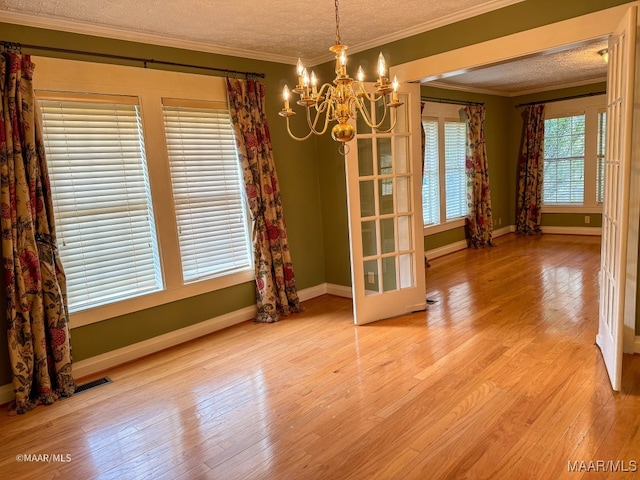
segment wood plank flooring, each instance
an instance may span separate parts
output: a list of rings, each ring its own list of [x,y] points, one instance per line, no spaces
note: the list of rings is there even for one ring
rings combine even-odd
[[[306,311],[270,325],[245,323],[105,372],[114,382],[14,418],[0,414],[0,476],[4,479],[293,479],[421,479],[565,479],[600,478],[640,479],[640,356],[625,356],[622,392],[612,393],[595,339],[597,324],[599,237],[548,235],[530,238],[510,235],[497,239],[497,248],[467,250],[433,260],[427,272],[427,296],[436,302],[425,311],[356,328],[352,323],[351,300],[326,295],[304,303]],[[38,461],[16,461],[20,454],[42,455]]]

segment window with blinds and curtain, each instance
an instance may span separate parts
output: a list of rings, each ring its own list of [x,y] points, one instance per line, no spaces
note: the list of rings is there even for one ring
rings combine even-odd
[[[542,189],[542,213],[600,213],[604,198],[605,172],[606,95],[596,95],[547,103],[545,108],[543,184]]]
[[[44,143],[49,171],[60,256],[67,276],[68,303],[70,312],[159,290],[163,287],[145,152],[137,99],[120,97],[118,103],[40,99],[43,123]]]
[[[236,145],[229,112],[224,104],[185,103],[178,100],[163,99],[164,121],[182,266],[183,280],[187,282],[249,268],[251,264],[249,245],[247,234],[247,214],[243,200],[241,174],[236,155]]]
[[[248,270],[252,267],[247,215],[245,211],[240,170],[236,155],[233,131],[226,105],[209,102],[198,105],[172,100],[163,101],[162,112],[166,143],[164,147],[168,159],[174,211],[173,226],[179,246],[172,249],[167,237],[160,243],[157,228],[157,214],[154,210],[154,195],[166,196],[166,191],[152,192],[149,167],[161,171],[163,167],[147,161],[143,121],[138,97],[83,95],[81,99],[69,98],[65,95],[38,94],[43,121],[43,134],[51,185],[59,251],[67,277],[68,303],[71,312],[121,301],[166,289],[166,272],[160,245],[179,252],[183,284]]]
[[[459,120],[440,117],[423,117],[422,124],[425,134],[424,170],[422,193],[423,211],[423,218],[425,227],[443,224],[455,220],[465,218],[467,211],[466,184],[466,123]]]

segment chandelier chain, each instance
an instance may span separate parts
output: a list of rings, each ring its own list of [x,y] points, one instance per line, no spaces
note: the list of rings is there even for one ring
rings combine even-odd
[[[336,44],[340,46],[341,42],[339,27],[339,9],[338,0],[335,0],[335,11],[336,31]]]

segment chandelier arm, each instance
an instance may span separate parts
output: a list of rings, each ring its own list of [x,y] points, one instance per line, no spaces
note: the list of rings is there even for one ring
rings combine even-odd
[[[376,128],[377,132],[380,133],[389,133],[395,128],[397,121],[397,111],[395,115],[392,114],[393,118],[392,123],[388,129],[384,130],[380,130]],[[395,110],[395,109],[396,108],[392,109]]]
[[[379,123],[374,123],[371,119],[371,114],[366,108],[361,100],[356,101],[356,104],[367,126],[380,132],[381,133],[388,133],[390,130],[384,132],[379,130],[379,127],[382,125],[386,118],[388,108],[385,97],[384,106],[384,114],[382,118]]]
[[[366,91],[360,82],[354,80],[353,85],[357,85],[358,93],[359,96],[365,97],[370,101],[375,103],[376,102],[380,100],[385,96],[383,95],[376,95],[375,91],[370,93]]]
[[[327,107],[329,94],[332,87],[332,85],[328,83],[324,83],[320,88],[317,95],[317,100],[315,106],[316,110],[320,112],[325,111]]]
[[[365,124],[371,128],[374,128],[373,122],[370,120],[371,116],[369,112],[367,110],[362,99],[358,98],[355,98],[354,101],[355,104],[362,117]]]
[[[290,120],[288,116],[286,119],[287,130],[291,138],[298,141],[304,141],[311,137],[314,133],[315,132],[311,131],[306,135],[303,137],[298,137],[292,133],[291,129],[290,128]]]
[[[307,117],[308,125],[310,129],[310,134],[323,135],[326,131],[328,126],[329,120],[327,115],[324,115],[325,119],[324,124],[322,130],[317,130],[316,126],[319,119],[322,115],[321,112],[317,112],[312,123],[311,118],[311,108],[307,108]]]

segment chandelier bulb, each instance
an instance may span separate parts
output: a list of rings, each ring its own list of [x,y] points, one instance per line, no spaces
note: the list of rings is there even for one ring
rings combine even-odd
[[[382,53],[381,51],[378,57],[378,72],[380,79],[384,78],[386,73],[386,64],[385,59]]]
[[[359,82],[363,82],[365,77],[363,68],[361,67],[363,66],[359,66],[357,72],[357,78]]]
[[[289,89],[287,85],[285,85],[283,89],[284,107],[285,111],[289,109],[289,97],[290,93]]]
[[[297,59],[296,68],[297,72],[300,77],[302,76],[305,68],[300,58]]]

